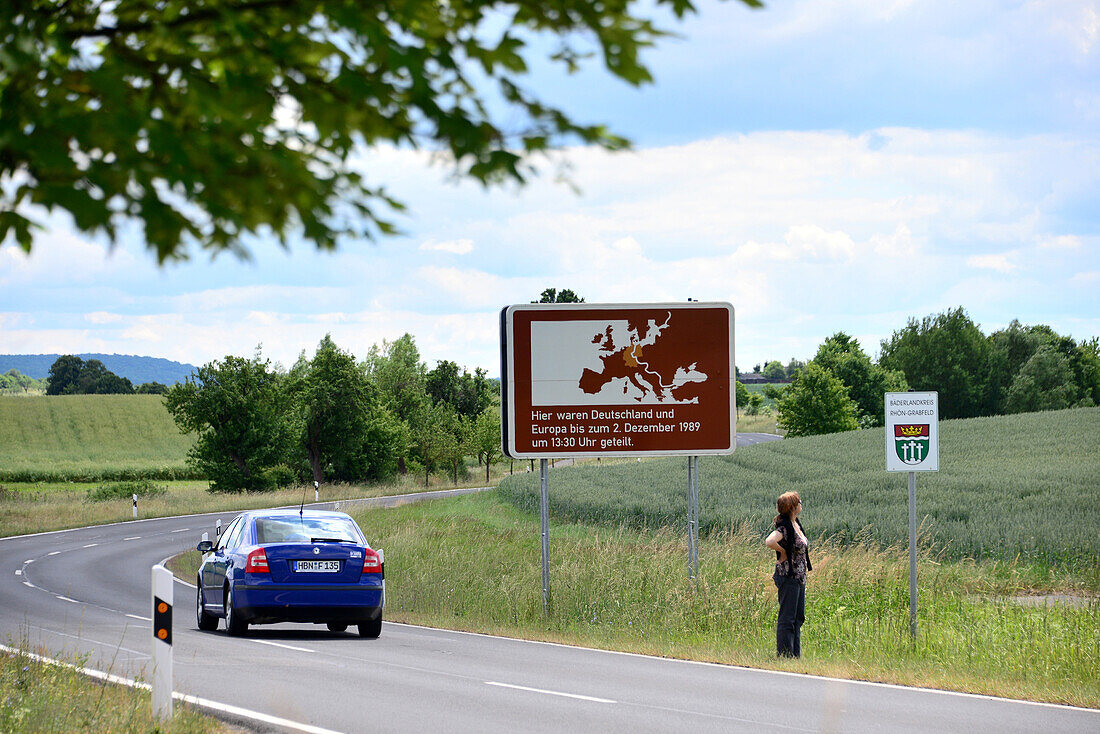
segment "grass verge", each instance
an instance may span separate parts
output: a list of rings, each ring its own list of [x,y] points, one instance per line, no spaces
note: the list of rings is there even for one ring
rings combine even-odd
[[[801,660],[780,662],[774,657],[775,587],[770,577],[772,560],[759,535],[745,528],[714,532],[700,542],[701,577],[696,588],[686,579],[687,549],[685,538],[669,531],[603,527],[575,522],[551,524],[552,614],[542,618],[538,517],[520,511],[492,493],[359,513],[355,516],[374,545],[386,548],[389,620],[696,660],[1096,707],[1100,706],[1100,601],[1095,596],[1081,606],[1024,607],[1007,600],[1008,595],[1080,589],[1078,579],[1051,574],[1031,578],[1001,563],[940,562],[925,552],[919,570],[919,636],[914,642],[909,635],[907,551],[899,547],[881,549],[870,544],[840,545],[827,542],[814,547]]]
[[[133,519],[133,507],[128,493],[121,499],[95,500],[102,483],[0,483],[0,537],[127,521]],[[138,499],[138,519],[296,505],[304,499],[308,504],[314,501],[313,487],[298,487],[262,493],[224,494],[208,492],[206,481],[166,481],[152,483],[165,490]],[[431,486],[425,487],[422,477],[407,476],[392,482],[376,485],[322,485],[319,494],[320,501],[382,496],[452,488],[456,485],[433,476]],[[469,480],[459,482],[458,487],[486,486],[476,472]],[[495,474],[492,483],[500,482],[500,475]]]
[[[0,650],[0,732],[16,732],[52,734],[56,732],[89,732],[188,734],[224,733],[238,730],[188,707],[176,704],[172,720],[165,722],[153,720],[151,708],[151,697],[148,692],[94,680],[69,667],[48,663],[21,651],[14,653]],[[84,661],[76,660],[73,664],[81,668]]]

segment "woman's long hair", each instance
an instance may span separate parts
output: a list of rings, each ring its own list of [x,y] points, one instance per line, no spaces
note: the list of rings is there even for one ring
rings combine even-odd
[[[775,518],[773,526],[778,527],[785,518],[789,518],[790,514],[800,502],[800,498],[797,492],[793,491],[789,491],[779,496],[777,500],[777,509],[779,513]]]

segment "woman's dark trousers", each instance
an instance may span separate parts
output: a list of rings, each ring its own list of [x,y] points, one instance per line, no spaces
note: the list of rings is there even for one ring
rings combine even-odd
[[[805,618],[805,584],[792,577],[781,577],[775,579],[778,588],[779,610],[776,632],[777,656],[787,656],[800,657],[800,630]]]

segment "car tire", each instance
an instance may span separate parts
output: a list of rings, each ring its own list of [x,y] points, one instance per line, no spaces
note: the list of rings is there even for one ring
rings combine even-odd
[[[203,596],[201,578],[198,578],[197,585],[196,618],[198,629],[204,631],[212,631],[217,629],[218,625],[218,618],[206,612]]]
[[[225,592],[225,609],[226,633],[232,636],[239,636],[243,635],[247,632],[248,624],[240,616],[238,612],[234,607],[233,602],[232,586],[227,584]]]
[[[344,623],[330,622],[327,625],[328,630],[334,632],[343,632],[347,630],[348,624]]]
[[[371,639],[375,639],[379,637],[382,629],[382,617],[380,613],[378,618],[372,621],[365,621],[358,624],[358,629],[360,637]]]

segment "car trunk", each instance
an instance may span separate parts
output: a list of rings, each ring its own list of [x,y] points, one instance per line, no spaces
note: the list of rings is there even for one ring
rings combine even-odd
[[[322,583],[345,584],[358,582],[363,571],[363,546],[341,543],[286,543],[264,545],[272,582],[277,583],[294,583],[315,584]],[[315,569],[309,570],[297,570],[299,561],[317,565],[313,562],[339,562],[339,571],[332,571]],[[324,567],[332,567],[329,563],[319,564]]]

